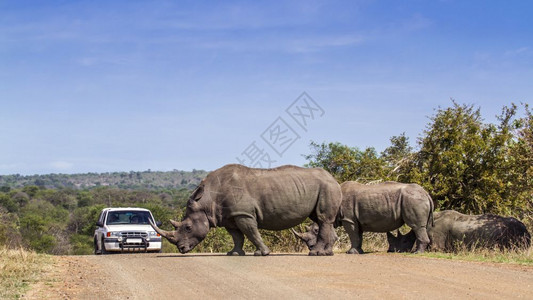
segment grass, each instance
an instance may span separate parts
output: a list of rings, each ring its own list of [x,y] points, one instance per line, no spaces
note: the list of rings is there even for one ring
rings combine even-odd
[[[472,261],[483,262],[499,263],[523,265],[533,266],[533,250],[531,247],[527,249],[514,249],[501,251],[490,249],[463,249],[457,250],[451,253],[435,252],[428,252],[418,255],[423,257],[438,258],[452,260]]]
[[[458,243],[454,252],[441,252],[427,251],[421,254],[404,253],[403,255],[443,259],[463,261],[471,261],[510,264],[533,266],[533,246],[526,249],[513,249],[501,251],[497,249],[487,249],[479,246],[472,249]],[[363,250],[368,253],[383,253],[387,251],[388,247],[385,233],[375,233],[365,232],[363,235]],[[335,245],[334,250],[338,253],[343,253],[349,249],[351,244],[347,235],[343,230],[336,230],[339,236],[339,240]],[[407,229],[402,228],[403,234],[405,234]]]
[[[53,263],[53,256],[42,254],[38,254],[34,252],[25,250],[21,248],[16,250],[8,249],[3,246],[0,250],[0,299],[19,299],[29,288],[32,284],[41,280],[45,270]]]

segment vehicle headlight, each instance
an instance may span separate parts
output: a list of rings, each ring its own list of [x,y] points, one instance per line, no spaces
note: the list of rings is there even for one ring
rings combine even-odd
[[[113,237],[121,237],[121,232],[117,231],[115,232],[110,232],[110,236]]]
[[[158,237],[160,235],[155,231],[147,231],[147,239],[148,241],[152,238]]]

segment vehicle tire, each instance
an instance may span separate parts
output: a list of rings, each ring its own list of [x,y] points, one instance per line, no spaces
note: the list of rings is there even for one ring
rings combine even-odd
[[[100,255],[101,253],[101,252],[98,248],[97,241],[98,240],[94,239],[94,254],[96,255]]]
[[[102,237],[101,246],[102,244],[101,254],[110,254],[110,252],[106,251],[105,246],[104,240]]]

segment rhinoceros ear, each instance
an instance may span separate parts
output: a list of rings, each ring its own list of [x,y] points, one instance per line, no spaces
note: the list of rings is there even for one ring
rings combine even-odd
[[[204,189],[203,185],[199,185],[201,186],[198,186],[191,196],[191,198],[195,200],[196,201],[200,200],[202,198]]]

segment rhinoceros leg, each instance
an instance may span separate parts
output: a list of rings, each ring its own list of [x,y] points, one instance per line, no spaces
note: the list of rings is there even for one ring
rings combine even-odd
[[[254,253],[255,256],[265,256],[270,254],[270,250],[264,243],[258,230],[257,224],[256,220],[250,217],[246,216],[236,216],[235,219],[235,223],[241,232],[256,246],[256,250]]]
[[[426,227],[416,227],[414,228],[412,227],[417,239],[417,249],[414,253],[423,253],[426,249],[428,245],[430,242],[430,240],[427,233]]]
[[[236,256],[237,255],[241,256],[245,255],[245,252],[243,251],[244,237],[243,233],[240,230],[236,229],[229,229],[227,228],[228,233],[231,235],[234,243],[234,245],[233,249],[228,252],[227,255],[232,255]]]
[[[346,231],[349,236],[351,243],[351,249],[347,250],[347,254],[363,254],[364,252],[362,249],[362,230],[360,230],[360,228],[358,224],[350,222],[344,221],[342,223]]]

